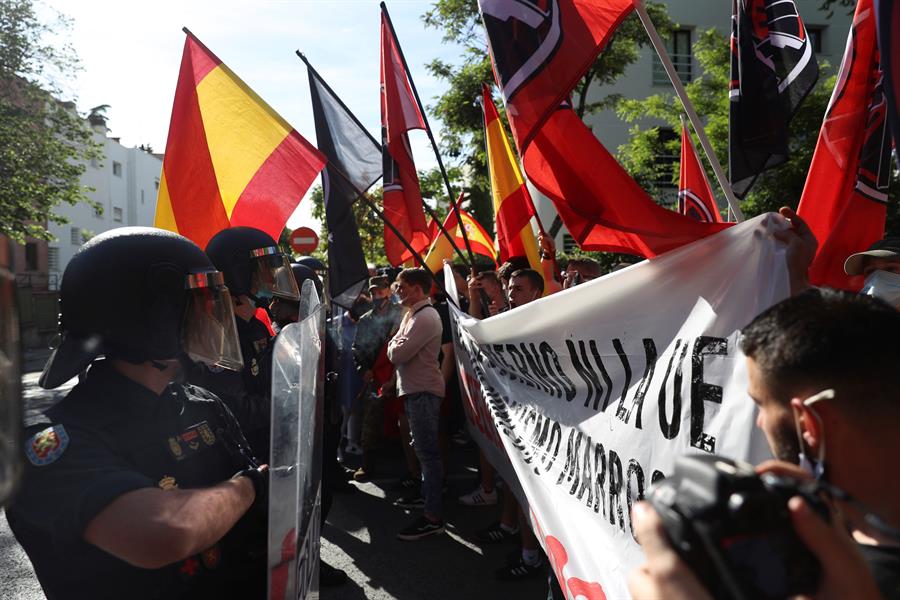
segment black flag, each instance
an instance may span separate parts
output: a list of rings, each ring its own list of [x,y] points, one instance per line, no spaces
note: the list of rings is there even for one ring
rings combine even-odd
[[[318,74],[301,55],[307,64],[318,148],[327,158],[329,163],[322,172],[322,177],[328,237],[328,275],[329,295],[336,304],[348,308],[360,293],[368,277],[368,271],[352,207],[360,192],[368,190],[382,175],[382,148]]]
[[[760,173],[785,162],[788,157],[788,125],[800,104],[814,86],[818,77],[818,68],[810,39],[793,0],[732,0],[733,8],[732,16],[729,155],[731,184],[735,195],[741,198],[747,193]]]

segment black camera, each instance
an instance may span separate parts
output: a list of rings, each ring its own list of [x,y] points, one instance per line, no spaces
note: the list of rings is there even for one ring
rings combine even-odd
[[[694,455],[678,458],[673,475],[657,483],[649,490],[647,499],[660,515],[666,532],[676,551],[715,598],[754,599],[758,598],[773,599],[815,592],[819,584],[821,568],[815,556],[806,548],[793,529],[787,505],[789,498],[800,495],[827,521],[828,509],[814,492],[814,486],[771,474],[757,475],[750,465],[714,455]]]

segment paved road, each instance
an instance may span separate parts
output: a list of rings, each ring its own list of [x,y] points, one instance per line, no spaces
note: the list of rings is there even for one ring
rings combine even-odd
[[[492,572],[504,564],[508,554],[516,553],[516,545],[480,546],[473,541],[473,532],[493,521],[499,512],[496,507],[473,508],[457,505],[455,497],[474,488],[477,457],[475,449],[453,446],[449,479],[450,490],[446,498],[447,533],[415,542],[403,542],[395,538],[396,532],[417,515],[391,504],[399,493],[391,489],[391,483],[404,472],[399,452],[383,457],[380,464],[380,473],[385,478],[364,484],[353,484],[357,491],[337,495],[322,534],[322,556],[328,563],[347,571],[351,581],[341,587],[321,589],[321,600],[355,600],[365,598],[385,600],[512,598],[519,600],[544,600],[545,583],[539,580],[510,583],[497,582]],[[44,598],[27,557],[10,533],[5,516],[0,516],[0,599],[36,600]],[[31,372],[22,378],[28,410],[38,410],[55,402],[73,385],[74,381],[51,393],[37,387],[38,372]]]

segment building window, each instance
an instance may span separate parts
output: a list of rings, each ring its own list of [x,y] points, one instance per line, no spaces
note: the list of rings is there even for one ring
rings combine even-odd
[[[33,242],[28,242],[25,246],[25,267],[26,271],[38,271],[38,251],[37,244]]]
[[[59,248],[55,247],[48,247],[48,270],[51,272],[59,272]]]
[[[678,75],[682,83],[688,83],[693,80],[692,65],[692,29],[680,29],[672,32],[671,36],[666,41],[666,49]],[[653,54],[653,63],[652,84],[657,85],[670,84],[669,78],[658,55]]]
[[[679,137],[672,128],[662,127],[658,129],[654,160],[654,175],[652,184],[658,191],[677,190],[676,176],[679,170],[680,156],[669,148],[669,143],[675,140]]]
[[[114,207],[113,210],[113,220],[116,222],[120,222],[120,224],[123,220],[123,212],[122,208],[118,207]]]
[[[577,250],[577,245],[573,237],[569,234],[563,234],[563,252],[568,253]]]
[[[823,43],[823,37],[826,27],[822,26],[806,26],[807,32],[814,53],[818,54],[822,53]]]
[[[113,175],[116,176],[121,177],[122,175],[122,164],[118,162],[114,161],[113,161],[112,165],[113,169]]]
[[[81,245],[83,240],[82,236],[82,232],[80,228],[76,227],[70,227],[70,241],[72,245]]]

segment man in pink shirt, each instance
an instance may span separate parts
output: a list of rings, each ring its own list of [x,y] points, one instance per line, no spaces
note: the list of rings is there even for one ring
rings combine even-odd
[[[404,269],[398,276],[395,289],[406,312],[395,335],[388,343],[388,358],[395,365],[397,376],[397,394],[403,399],[411,433],[414,450],[421,466],[422,478],[422,494],[425,499],[424,514],[398,533],[398,539],[415,540],[444,531],[441,502],[443,468],[438,442],[440,408],[444,392],[444,383],[438,359],[441,344],[442,324],[438,311],[431,305],[430,294],[433,276],[422,268]]]

